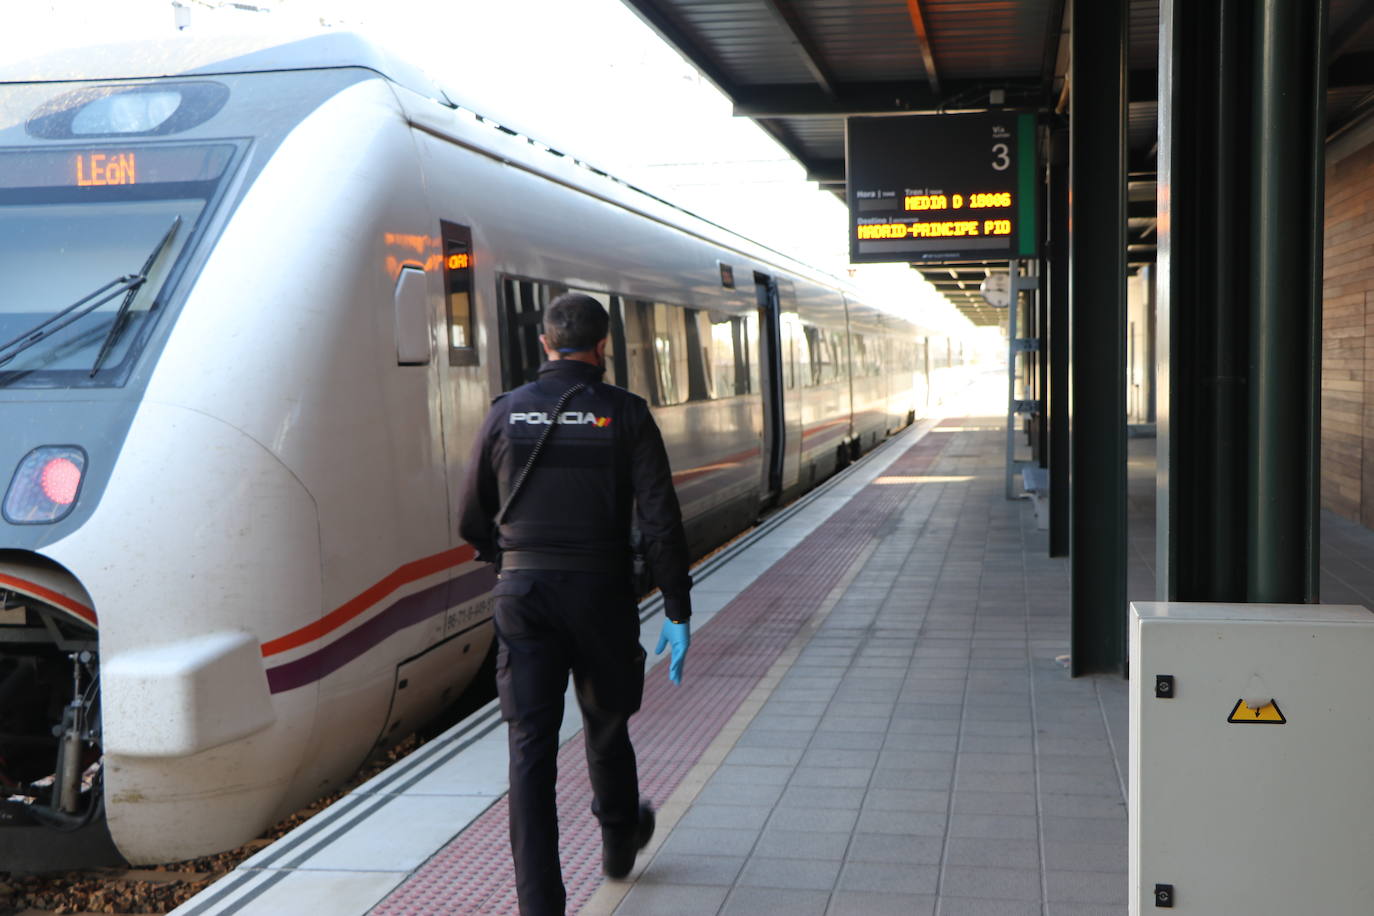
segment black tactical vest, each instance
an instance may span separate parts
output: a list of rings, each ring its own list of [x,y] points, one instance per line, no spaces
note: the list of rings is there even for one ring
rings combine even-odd
[[[526,464],[535,445],[551,424],[556,424],[498,530],[502,552],[521,551],[628,559],[633,495],[629,471],[630,444],[649,412],[642,398],[602,381],[599,368],[575,360],[558,360],[541,366],[540,379],[503,395],[494,402],[492,419],[499,427],[492,456],[497,467],[501,502],[505,505],[514,482]],[[587,385],[570,399],[561,414],[554,416],[554,409],[563,393],[576,384]]]

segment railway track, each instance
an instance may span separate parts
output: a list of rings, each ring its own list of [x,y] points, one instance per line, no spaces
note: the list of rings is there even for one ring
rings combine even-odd
[[[346,785],[277,823],[257,839],[232,850],[190,860],[153,867],[106,868],[37,875],[0,873],[0,916],[47,916],[51,914],[86,916],[93,914],[166,914],[233,869],[244,860],[321,811],[355,787],[416,750],[436,734],[437,723],[411,736],[368,762]],[[443,718],[449,724],[467,713],[460,710]],[[472,700],[479,706],[486,701],[480,694]]]

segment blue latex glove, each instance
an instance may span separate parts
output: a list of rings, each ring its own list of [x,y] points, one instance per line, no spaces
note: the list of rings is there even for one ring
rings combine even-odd
[[[671,652],[669,668],[669,679],[676,684],[681,685],[683,665],[690,643],[690,626],[688,622],[676,623],[665,618],[655,653],[660,656],[666,647],[671,646]]]

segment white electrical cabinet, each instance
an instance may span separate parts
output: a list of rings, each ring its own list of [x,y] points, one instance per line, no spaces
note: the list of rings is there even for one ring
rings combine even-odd
[[[1211,916],[1371,916],[1374,912],[1374,614],[1355,606],[1164,603],[1134,603],[1130,615],[1130,676],[1129,872],[1131,916],[1171,912]]]

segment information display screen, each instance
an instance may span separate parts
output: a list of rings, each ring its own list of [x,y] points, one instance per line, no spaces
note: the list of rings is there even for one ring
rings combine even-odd
[[[850,220],[850,257],[852,262],[925,262],[999,260],[1033,257],[1037,254],[1035,115],[1011,112],[986,114],[853,117],[847,120],[846,180]]]
[[[209,181],[219,178],[232,156],[233,147],[228,145],[153,147],[131,146],[0,152],[0,190],[27,189],[133,187],[141,185]]]

